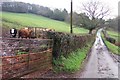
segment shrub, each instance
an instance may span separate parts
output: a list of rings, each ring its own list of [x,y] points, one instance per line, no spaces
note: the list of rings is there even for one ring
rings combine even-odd
[[[110,42],[111,43],[115,44],[116,40],[115,39],[110,37],[106,37],[106,40]]]
[[[58,58],[62,55],[66,56],[65,57],[70,53],[78,49],[82,48],[87,45],[88,42],[90,42],[94,41],[94,35],[85,35],[83,36],[70,34],[59,32],[48,32],[48,36],[47,34],[48,38],[49,38],[54,40],[53,47],[53,56],[54,58]]]

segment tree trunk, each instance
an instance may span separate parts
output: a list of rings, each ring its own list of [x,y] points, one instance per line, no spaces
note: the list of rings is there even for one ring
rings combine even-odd
[[[89,34],[92,34],[92,30],[94,29],[90,29],[89,32]]]

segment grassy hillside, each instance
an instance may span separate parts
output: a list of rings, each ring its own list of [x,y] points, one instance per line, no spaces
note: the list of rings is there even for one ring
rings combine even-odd
[[[2,22],[3,26],[10,27],[14,27],[19,28],[27,26],[32,27],[38,27],[49,28],[54,29],[59,32],[69,32],[70,31],[69,24],[65,23],[65,22],[53,20],[48,18],[32,14],[20,13],[16,13],[6,12],[0,12],[1,13],[2,13],[2,17],[0,14],[0,18],[4,19],[3,20]],[[74,33],[82,33],[80,34],[88,33],[88,30],[81,28],[74,28]]]

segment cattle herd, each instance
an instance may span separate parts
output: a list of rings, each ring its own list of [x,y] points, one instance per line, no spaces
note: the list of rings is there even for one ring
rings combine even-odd
[[[29,39],[33,37],[32,33],[33,34],[34,33],[35,35],[36,32],[37,31],[32,28],[24,27],[26,28],[22,28],[18,30],[19,29],[14,28],[10,29],[10,37],[13,38],[18,38],[16,37],[21,38],[29,38]],[[39,31],[45,32],[52,31],[54,32],[55,30],[54,29],[40,28],[39,27]],[[39,34],[40,34],[40,33],[39,32]],[[17,35],[18,35],[18,36],[17,37]],[[35,38],[35,37],[34,36],[34,38]]]

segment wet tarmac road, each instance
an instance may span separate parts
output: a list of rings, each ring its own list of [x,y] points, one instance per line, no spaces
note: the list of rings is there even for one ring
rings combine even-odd
[[[118,63],[116,63],[114,62],[112,57],[111,57],[109,52],[102,40],[101,35],[100,33],[102,29],[100,29],[97,33],[96,40],[92,48],[91,55],[89,59],[87,64],[86,65],[85,69],[82,74],[83,75],[79,77],[81,78],[118,78]]]

